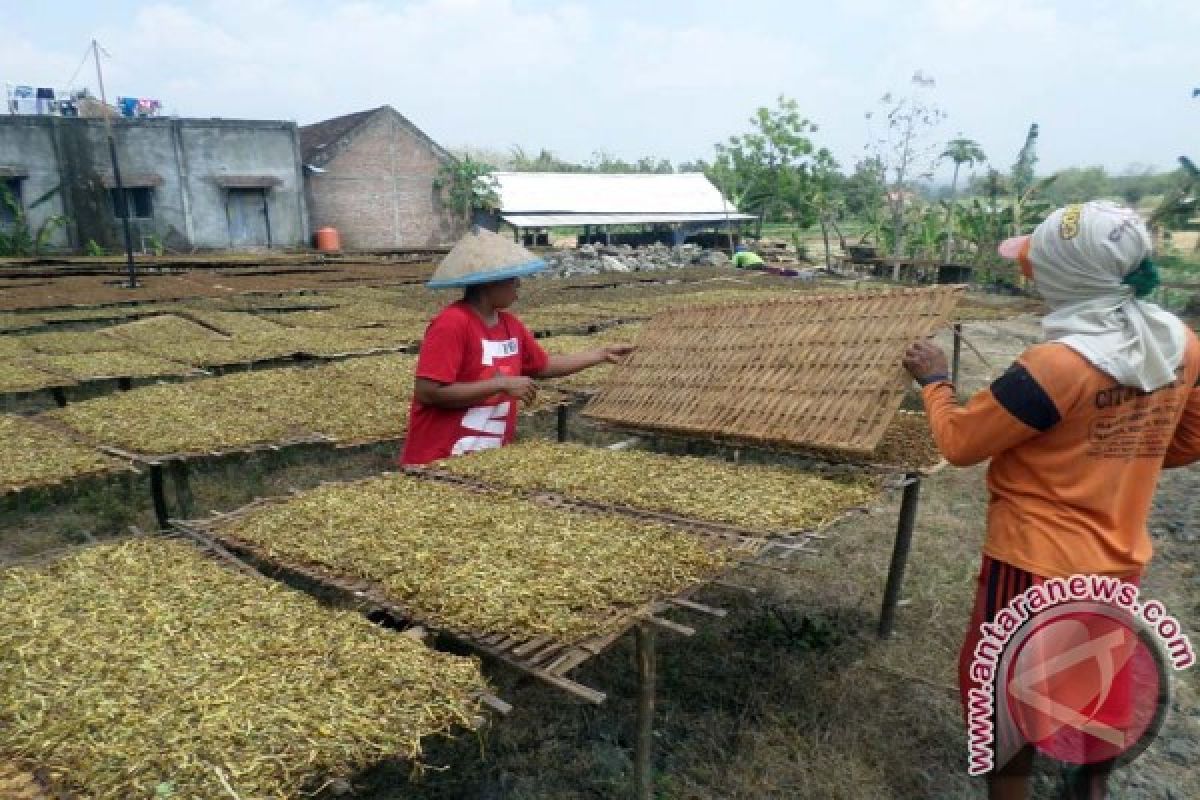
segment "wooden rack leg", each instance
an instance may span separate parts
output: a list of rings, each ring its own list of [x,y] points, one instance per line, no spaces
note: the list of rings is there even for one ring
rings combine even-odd
[[[183,461],[174,461],[170,464],[176,502],[177,518],[191,519],[193,510],[193,497],[190,486],[190,472],[188,464]]]
[[[962,323],[955,323],[953,326],[953,344],[951,374],[951,380],[957,388],[959,379],[961,350],[962,340]]]
[[[920,482],[920,475],[915,473],[906,474],[893,552],[886,583],[880,617],[878,632],[879,638],[889,638],[894,631],[895,612],[903,582],[907,560],[911,545],[919,500]]]
[[[155,464],[150,467],[150,475],[152,499],[157,523],[160,530],[166,530],[168,526],[168,512],[164,494],[163,477],[163,469],[161,464]]]
[[[638,669],[638,698],[636,742],[634,771],[636,800],[652,800],[654,793],[653,768],[653,735],[656,680],[656,662],[655,629],[642,622],[635,627],[637,665]]]
[[[50,390],[56,405],[60,408],[67,407],[68,402],[65,390],[63,387],[55,387]]]
[[[567,442],[568,436],[569,405],[565,403],[560,403],[557,407],[557,442],[562,443]]]

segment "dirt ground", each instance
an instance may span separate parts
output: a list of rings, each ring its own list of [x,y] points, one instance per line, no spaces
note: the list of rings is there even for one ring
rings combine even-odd
[[[874,632],[898,512],[899,493],[886,494],[869,512],[835,525],[816,553],[798,562],[792,575],[754,570],[735,579],[760,589],[755,595],[720,588],[698,599],[730,610],[724,620],[675,615],[698,631],[691,639],[660,632],[655,765],[658,798],[982,798],[982,783],[967,777],[964,736],[955,685],[957,651],[963,632],[984,529],[984,468],[947,469],[924,481],[917,528],[894,639],[880,642]],[[628,797],[631,776],[636,692],[632,640],[628,638],[578,671],[576,679],[610,694],[602,707],[582,706],[556,691],[494,665],[488,671],[500,696],[515,706],[509,718],[497,718],[479,735],[429,742],[425,772],[414,777],[406,764],[385,764],[355,777],[356,796],[369,800],[574,800]],[[150,524],[144,475],[5,501],[0,510],[0,562]],[[233,460],[195,470],[193,481],[198,511],[235,508],[255,496],[278,494],[335,477],[351,478],[387,468],[395,446],[383,445],[349,451],[295,451]],[[1200,525],[1200,472],[1200,465],[1164,475],[1151,524],[1157,550],[1143,593],[1162,601],[1200,644],[1200,570],[1196,567]],[[1181,800],[1200,797],[1200,700],[1195,670],[1176,675],[1170,715],[1157,742],[1115,779],[1114,797]],[[978,351],[963,349],[963,390],[979,388],[1039,335],[1036,317],[965,323],[966,338]],[[1036,797],[1056,797],[1058,768],[1040,765]],[[550,434],[553,420],[525,424],[525,435]],[[592,437],[577,420],[572,435]]]

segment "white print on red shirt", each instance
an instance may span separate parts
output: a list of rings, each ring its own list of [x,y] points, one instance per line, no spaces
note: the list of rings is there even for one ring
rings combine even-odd
[[[450,453],[454,456],[500,447],[503,443],[508,427],[511,400],[497,403],[469,408],[464,414],[461,423],[461,428],[474,433],[458,438]],[[482,365],[493,366],[495,361],[520,355],[518,339],[514,337],[503,341],[481,339]],[[501,374],[509,374],[509,370],[502,365],[495,370]]]
[[[515,337],[503,341],[481,340],[482,350],[482,365],[491,366],[496,359],[501,359],[518,355],[519,351],[518,341]]]

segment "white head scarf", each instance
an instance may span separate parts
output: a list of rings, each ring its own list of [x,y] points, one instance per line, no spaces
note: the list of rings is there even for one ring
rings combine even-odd
[[[1110,203],[1093,202],[1057,209],[1033,231],[1028,256],[1037,290],[1052,309],[1042,322],[1047,339],[1064,343],[1123,385],[1151,392],[1173,382],[1186,349],[1186,328],[1180,320],[1153,303],[1137,298],[1132,287],[1121,281],[1152,253],[1152,238],[1136,212]]]

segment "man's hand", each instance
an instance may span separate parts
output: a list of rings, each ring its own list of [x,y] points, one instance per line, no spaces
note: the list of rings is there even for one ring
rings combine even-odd
[[[525,376],[503,376],[495,379],[497,389],[527,406],[532,404],[536,397],[537,388],[532,378]]]
[[[621,344],[607,346],[602,348],[597,351],[597,363],[619,363],[634,351],[635,347],[631,345]]]
[[[908,347],[904,354],[903,365],[913,378],[922,385],[929,383],[931,378],[948,379],[948,365],[946,356],[942,349],[928,339],[923,339],[915,342]]]

